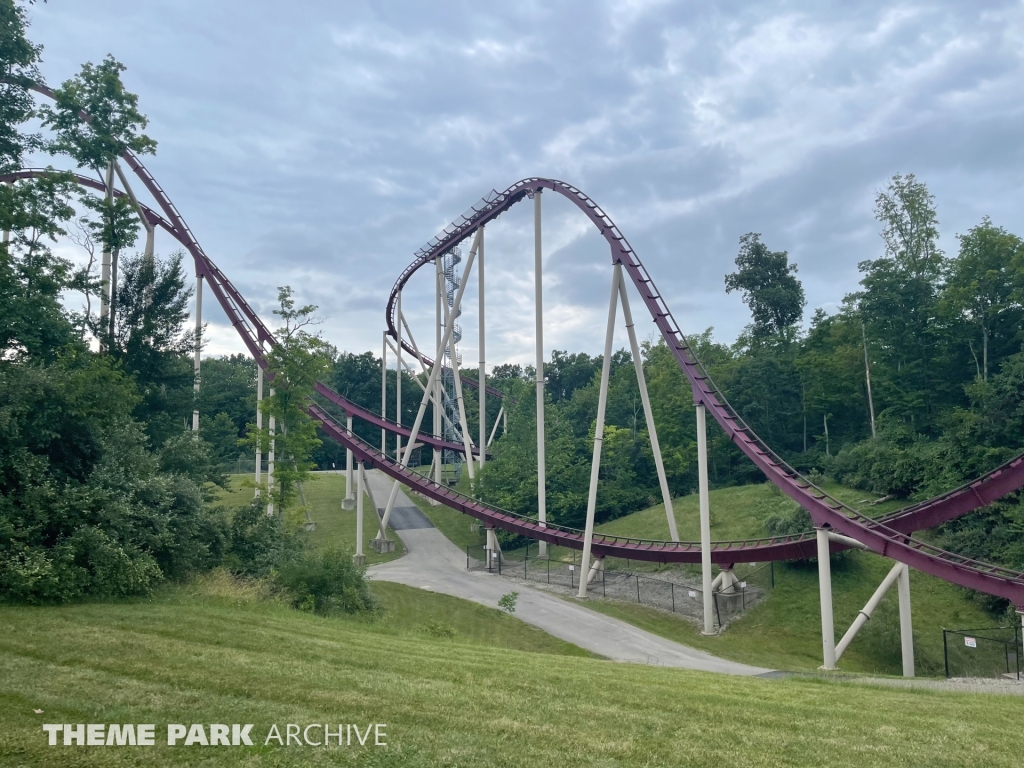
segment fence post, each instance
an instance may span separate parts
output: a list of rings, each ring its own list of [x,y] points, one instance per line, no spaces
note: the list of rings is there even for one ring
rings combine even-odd
[[[469,551],[470,549],[470,545],[466,545],[466,558],[467,564],[466,566],[467,570],[470,569],[470,555]]]
[[[547,583],[550,584],[550,555],[547,559]]]
[[[570,584],[571,588],[575,588],[574,581],[574,573],[575,559],[574,555],[574,561],[573,566],[569,568],[570,578]]]
[[[634,577],[636,578],[637,588],[637,594],[638,604],[642,603],[641,602],[640,593],[640,585],[639,576],[637,575]]]
[[[605,582],[606,575],[606,571],[603,567],[601,571],[602,577],[602,591],[603,597],[606,597],[606,580]]]
[[[675,610],[674,587],[674,583],[670,583],[671,596],[672,600],[672,611],[674,614]]]
[[[947,638],[947,634],[945,629],[943,629],[943,637],[944,659],[945,676],[948,680],[949,676],[949,668],[948,653]]]
[[[718,623],[719,629],[720,631],[722,627],[722,622],[720,614],[719,602],[718,597],[718,593],[712,592],[712,595],[714,599],[715,612]]]

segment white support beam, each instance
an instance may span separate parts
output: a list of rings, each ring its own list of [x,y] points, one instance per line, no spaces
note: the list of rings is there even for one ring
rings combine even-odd
[[[273,494],[275,459],[275,440],[276,426],[275,417],[272,412],[269,416],[269,443],[268,460],[267,481],[268,495],[267,516],[274,516],[274,499]],[[272,386],[269,393],[272,399],[275,395],[275,390]]]
[[[819,575],[819,588],[823,651],[823,669],[833,671],[836,667],[836,651],[834,627],[832,599],[829,541],[827,528],[816,528],[816,540]]]
[[[478,228],[478,303],[479,367],[478,371],[479,381],[479,402],[478,406],[479,416],[479,439],[478,444],[480,447],[479,462],[481,469],[486,461],[486,439],[487,435],[486,414],[486,378],[485,355],[485,301],[484,258],[484,226]]]
[[[596,505],[603,440],[612,349],[614,335],[618,292],[621,275],[621,263],[616,262],[613,268],[603,359],[598,401],[586,517],[581,564],[581,575],[578,593],[578,598],[586,598],[589,579],[581,576],[589,573]]]
[[[897,583],[898,591],[901,634],[901,650],[903,677],[915,677],[914,643],[913,638],[913,627],[911,607],[909,567],[904,563]]]
[[[398,291],[396,303],[396,316],[400,321],[396,324],[397,342],[395,351],[396,355],[396,425],[401,426],[402,416],[402,326],[400,320],[402,314],[402,291]],[[396,434],[396,458],[402,455],[402,434]],[[387,340],[387,334],[384,339]]]
[[[345,469],[346,487],[346,496],[342,503],[342,508],[348,510],[352,509],[356,504],[356,497],[354,485],[353,468],[353,453],[351,448],[346,448],[346,465]],[[353,435],[353,415],[350,413],[346,415],[346,432],[350,439]],[[361,527],[361,518],[359,524]]]
[[[546,527],[546,472],[544,403],[545,395],[543,325],[543,291],[542,234],[542,190],[537,188],[534,192],[534,216],[535,252],[534,256],[535,274],[535,340],[536,412],[537,470],[538,500],[538,522],[540,527]],[[547,557],[547,542],[539,541],[538,557]]]
[[[364,463],[360,461],[358,464],[358,486],[355,504],[356,512],[356,549],[353,558],[354,562],[358,565],[365,565],[365,555],[363,551],[364,529],[364,497],[366,485],[365,478]]]
[[[443,330],[442,321],[442,291],[443,275],[441,258],[439,255],[435,260],[435,350],[440,350]],[[441,438],[442,410],[440,406],[442,400],[441,394],[443,390],[440,380],[435,382],[433,397],[434,404],[433,411],[433,437]],[[433,455],[434,476],[435,482],[439,487],[443,481],[443,455],[441,449],[435,447]],[[420,355],[421,364],[425,367],[425,363]]]
[[[620,272],[619,279],[619,295],[631,349],[637,379],[657,473],[666,513],[671,540],[678,541],[679,536],[670,493],[656,429],[643,366],[628,299],[625,281]]]
[[[195,317],[194,382],[194,396],[196,400],[193,411],[192,430],[198,434],[199,424],[198,396],[200,391],[201,371],[202,316],[203,275],[199,274],[196,278]]]
[[[382,348],[381,379],[381,415],[385,420],[387,417],[387,345],[388,341],[386,329],[382,334],[383,341]],[[381,432],[381,452],[385,457],[387,454],[387,433],[386,429],[382,427]]]
[[[715,635],[712,579],[709,492],[706,423],[706,412],[704,404],[699,402],[696,406],[696,417],[698,453],[699,516],[700,520],[702,583],[703,611],[703,635]]]
[[[154,256],[155,227],[149,221],[144,214],[140,205],[130,184],[119,163],[115,160],[113,164],[118,177],[123,185],[128,196],[133,205],[140,220],[147,234],[143,257],[148,260],[152,260]]]
[[[259,359],[256,359],[257,375],[257,400],[256,423],[258,433],[262,434],[263,424],[263,415],[262,408],[263,394],[264,372]],[[261,444],[257,442],[255,454],[255,497],[258,498],[260,493],[262,466],[262,457]]]
[[[848,547],[867,551],[869,548],[865,545],[857,540],[831,531],[828,531],[828,537],[830,542],[838,543]]]
[[[835,661],[838,662],[852,641],[871,617],[873,613],[892,585],[896,583],[906,567],[903,563],[896,563],[889,572],[855,619],[835,648]]]
[[[404,456],[399,458],[400,465],[406,466],[420,430],[429,399],[429,393],[425,390],[406,447]],[[386,539],[385,531],[399,490],[400,482],[396,479],[391,490],[384,514],[381,527],[381,539]],[[472,270],[475,257],[475,251],[471,250],[460,286],[456,294],[454,307],[460,306],[465,288]],[[455,311],[449,314],[438,350],[442,350],[450,341],[454,327]],[[439,353],[435,358],[426,389],[432,389],[437,383],[442,365],[442,358]]]
[[[504,405],[502,405],[496,418],[488,439],[486,443],[486,448],[490,448],[495,436],[496,431],[502,419],[504,412]]]
[[[592,565],[588,572],[586,582],[588,585],[594,582],[599,575],[603,575],[605,568],[605,560],[604,556],[597,556],[594,560]]]

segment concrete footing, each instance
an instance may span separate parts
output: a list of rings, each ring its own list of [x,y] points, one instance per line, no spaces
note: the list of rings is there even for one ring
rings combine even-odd
[[[383,539],[375,538],[370,540],[370,545],[373,550],[380,554],[383,554],[393,552],[395,548],[395,541],[388,539]]]
[[[342,510],[351,510],[355,509],[355,499],[349,499],[347,498],[342,501]]]
[[[365,554],[353,554],[353,563],[358,566],[364,566],[366,563],[366,558]]]

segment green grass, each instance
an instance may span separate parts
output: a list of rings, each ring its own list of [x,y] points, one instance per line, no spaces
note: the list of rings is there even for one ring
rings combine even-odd
[[[764,483],[712,490],[709,497],[712,522],[711,529],[712,539],[720,541],[763,537],[767,535],[764,528],[764,519],[778,508],[788,507],[787,502],[773,502],[779,495],[772,485]],[[597,526],[596,531],[612,535],[661,540],[670,539],[664,503],[646,509]],[[680,538],[685,541],[700,541],[698,494],[673,498],[673,506]],[[903,506],[906,502],[889,501],[871,507],[863,503],[867,499],[874,498],[872,494],[840,486],[834,483],[824,483],[823,489],[845,503],[871,516],[878,516]]]
[[[1024,719],[1024,699],[879,688],[832,681],[747,679],[519,650],[482,637],[437,638],[415,626],[318,617],[267,603],[180,592],[148,601],[37,608],[0,606],[0,764],[7,766],[308,766],[331,765],[400,766],[717,766],[725,764],[768,766],[1019,766],[1020,724]],[[262,746],[270,725],[386,722],[388,748]],[[46,723],[156,723],[157,747],[47,747],[41,724]],[[168,747],[160,742],[168,723],[253,723],[254,747]],[[415,622],[429,614],[428,601],[445,621],[452,621],[448,601],[417,593]],[[480,624],[518,625],[517,619],[471,608]],[[381,598],[407,612],[401,588]],[[509,639],[521,630],[499,633]]]
[[[333,546],[355,552],[356,534],[356,510],[343,510],[341,505],[346,493],[345,474],[313,473],[311,479],[303,485],[310,517],[316,524],[316,530],[302,534],[318,546]],[[250,475],[229,475],[228,489],[219,491],[218,501],[230,510],[249,504],[253,497],[253,489],[248,483]],[[401,555],[402,548],[399,542],[394,552],[381,555],[372,550],[366,543],[378,533],[373,517],[374,512],[368,496],[364,496],[364,551],[368,565],[390,560]],[[389,529],[389,537],[396,538],[393,532]]]

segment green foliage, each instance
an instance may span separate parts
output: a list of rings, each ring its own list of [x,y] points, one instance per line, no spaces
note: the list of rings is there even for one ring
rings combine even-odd
[[[265,501],[256,496],[250,504],[235,511],[230,524],[230,550],[224,562],[233,572],[248,577],[261,578],[269,575],[284,563],[298,557],[303,545],[293,531],[287,531],[279,517],[267,515]]]
[[[505,611],[510,615],[515,613],[517,603],[519,595],[518,591],[514,591],[504,595],[498,600],[498,607]]]
[[[784,336],[801,319],[804,305],[804,292],[802,286],[795,276],[797,265],[788,263],[788,255],[786,251],[772,252],[760,240],[760,233],[749,233],[740,237],[740,251],[735,261],[737,272],[725,276],[726,292],[741,291],[744,302],[750,307],[753,318],[751,333],[755,339]]]
[[[304,556],[284,562],[276,576],[276,581],[290,591],[295,607],[322,615],[367,613],[374,610],[375,604],[365,579],[365,568],[352,563],[351,553],[340,549],[327,548],[305,552]]]
[[[112,160],[129,150],[138,154],[151,154],[155,152],[157,142],[140,132],[149,122],[138,110],[138,97],[125,89],[120,77],[126,68],[109,55],[98,66],[89,62],[83,65],[80,74],[66,81],[54,91],[55,106],[43,105],[39,110],[43,125],[52,128],[57,137],[49,145],[50,152],[67,154],[82,165],[100,171]],[[89,122],[80,118],[83,112],[91,116]]]
[[[15,6],[13,0],[0,0],[0,173],[7,173],[22,167],[22,154],[38,145],[38,136],[23,134],[19,127],[31,117],[34,104],[27,87],[39,77],[37,66],[43,48],[26,39],[28,23],[24,10]]]
[[[305,410],[314,393],[316,383],[327,376],[334,349],[317,335],[305,329],[316,322],[314,315],[316,307],[312,305],[296,306],[291,287],[279,288],[279,308],[273,312],[285,323],[274,333],[277,343],[268,353],[266,374],[269,381],[269,393],[262,402],[265,428],[261,430],[249,424],[250,445],[257,446],[265,453],[269,451],[271,438],[275,441],[277,460],[271,493],[279,513],[283,514],[296,494],[298,484],[303,481],[314,466],[311,453],[322,443],[317,436],[317,424]],[[270,435],[269,416],[275,417],[278,434]]]

